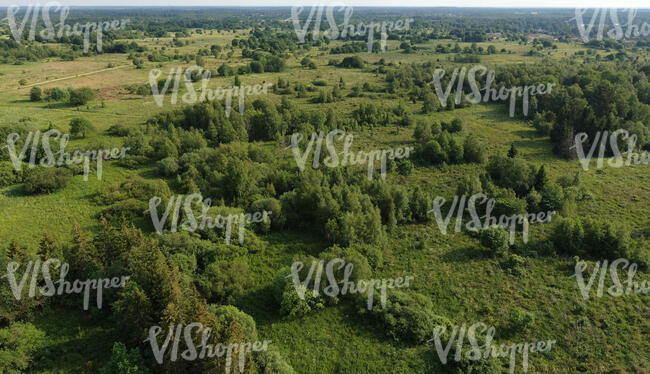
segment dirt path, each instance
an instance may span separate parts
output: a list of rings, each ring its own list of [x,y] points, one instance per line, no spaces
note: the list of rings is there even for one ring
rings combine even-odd
[[[117,67],[107,68],[103,69],[86,73],[79,74],[71,76],[44,81],[23,86],[16,88],[19,89],[28,88],[34,86],[50,83],[58,81],[70,79],[85,76],[116,69],[127,67],[132,65],[122,65]]]

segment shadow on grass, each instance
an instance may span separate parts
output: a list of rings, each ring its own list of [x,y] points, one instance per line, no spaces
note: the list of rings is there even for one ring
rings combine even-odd
[[[24,185],[24,183],[14,185],[5,191],[5,196],[10,197],[21,197],[32,196],[26,192]]]
[[[444,262],[453,262],[464,263],[479,260],[485,258],[485,252],[478,247],[474,246],[467,246],[463,247],[455,248],[445,252],[440,258]]]

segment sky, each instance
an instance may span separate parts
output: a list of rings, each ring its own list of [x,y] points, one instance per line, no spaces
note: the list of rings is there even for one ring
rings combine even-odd
[[[321,4],[325,5],[336,2],[343,3],[347,6],[397,6],[442,7],[515,7],[546,8],[550,7],[567,8],[590,8],[599,7],[608,8],[612,7],[621,8],[650,8],[650,0],[622,0],[618,1],[606,0],[477,0],[431,0],[425,1],[419,0],[292,0],[159,0],[57,0],[62,4],[68,6],[293,6],[297,5],[308,6]],[[15,5],[25,6],[38,3],[42,5],[53,0],[0,0],[0,7]]]

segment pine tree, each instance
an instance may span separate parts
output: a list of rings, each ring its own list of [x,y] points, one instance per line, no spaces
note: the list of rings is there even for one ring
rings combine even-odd
[[[534,186],[537,191],[539,192],[543,191],[546,186],[548,183],[548,177],[545,170],[545,166],[543,164],[542,166],[539,170],[535,178],[535,182]]]
[[[518,151],[516,148],[514,143],[512,143],[510,148],[508,152],[508,157],[510,158],[514,158],[518,155]]]
[[[44,232],[41,240],[39,244],[39,249],[37,253],[42,260],[45,261],[53,257],[54,251],[54,241],[47,232]]]
[[[23,250],[22,251],[18,244],[15,240],[10,242],[10,244],[7,251],[7,255],[10,259],[17,260],[24,258],[25,254]]]
[[[241,83],[238,75],[236,75],[234,81],[234,86],[236,87],[240,87],[241,85]]]

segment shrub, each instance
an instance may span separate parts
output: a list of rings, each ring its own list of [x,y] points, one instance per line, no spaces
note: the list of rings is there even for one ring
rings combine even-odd
[[[67,101],[69,98],[69,92],[66,90],[56,87],[50,89],[48,93],[47,100],[60,101]]]
[[[525,273],[526,261],[523,257],[515,254],[509,254],[505,260],[501,264],[502,268],[511,274],[516,275],[521,275]]]
[[[418,142],[424,144],[428,142],[433,139],[431,125],[423,121],[419,121],[416,126],[414,133],[414,139]]]
[[[174,157],[168,157],[159,161],[157,164],[159,174],[168,177],[172,176],[177,174],[179,167],[177,159]]]
[[[78,106],[87,104],[87,103],[95,98],[95,94],[93,90],[87,87],[83,87],[76,89],[69,89],[69,103],[74,106]]]
[[[32,87],[30,91],[30,100],[33,102],[41,101],[42,97],[42,92],[41,88],[37,87]]]
[[[22,182],[22,173],[16,170],[11,162],[0,161],[0,187],[10,186]]]
[[[450,133],[454,133],[462,131],[463,127],[463,121],[460,119],[456,118],[450,123],[443,123],[442,129],[447,131]]]
[[[99,374],[145,374],[151,371],[145,366],[144,361],[140,354],[139,350],[135,348],[130,351],[128,351],[126,346],[120,342],[116,342],[113,346],[110,361],[103,367],[99,370]]]
[[[95,130],[93,126],[90,121],[84,118],[74,118],[69,122],[70,130],[70,134],[74,136],[78,136],[80,135],[85,138],[87,134]]]
[[[556,222],[556,223],[551,234],[551,242],[554,244],[555,248],[559,253],[571,255],[583,255],[582,248],[584,236],[584,230],[580,221],[569,218],[560,218]]]
[[[473,135],[469,135],[465,140],[463,144],[464,154],[464,160],[469,163],[484,163],[487,159],[487,152],[484,146],[478,138]]]
[[[136,218],[141,217],[148,208],[148,204],[144,202],[131,198],[130,199],[119,201],[111,205],[103,211],[103,215],[109,222],[116,223],[120,223],[124,219],[131,221]]]
[[[345,57],[339,66],[345,68],[363,68],[364,65],[364,61],[358,56],[353,56],[349,57]]]
[[[115,124],[110,127],[106,132],[110,135],[124,137],[128,136],[134,131],[126,125],[122,124]]]
[[[251,214],[258,212],[262,213],[262,218],[264,215],[264,211],[269,211],[271,212],[266,221],[253,224],[256,230],[261,233],[267,233],[270,231],[271,227],[275,229],[280,229],[284,227],[286,219],[282,214],[282,208],[280,202],[272,198],[255,201],[247,211]]]
[[[27,193],[31,194],[50,193],[58,190],[66,186],[70,181],[72,177],[72,173],[70,170],[63,168],[48,168],[46,169],[41,169],[30,174],[25,181],[25,189]]]
[[[8,326],[0,329],[0,357],[3,357],[0,361],[0,372],[5,373],[21,373],[30,371],[29,369],[35,357],[43,346],[45,342],[45,333],[30,323],[13,322]]]
[[[520,308],[514,308],[510,313],[508,319],[509,324],[511,332],[519,332],[525,329],[530,326],[534,323],[535,317],[533,313],[524,310]]]
[[[448,326],[452,325],[446,317],[435,315],[433,312],[433,305],[431,301],[423,295],[416,293],[408,293],[398,290],[392,290],[387,294],[386,306],[384,309],[376,296],[372,311],[367,310],[366,300],[364,297],[360,312],[363,313],[368,313],[380,321],[385,327],[384,329],[387,335],[397,341],[419,344],[425,342],[433,336],[433,332],[436,326],[443,325]]]
[[[210,264],[206,267],[205,271],[198,279],[198,287],[206,299],[211,302],[215,302],[221,304],[234,304],[236,300],[244,294],[245,290],[251,286],[252,280],[247,263],[241,260],[234,261],[217,261]]]
[[[293,374],[295,373],[294,369],[290,366],[282,356],[276,347],[272,345],[265,351],[261,351],[256,355],[256,360],[260,368],[260,374]]]
[[[565,199],[565,195],[563,189],[559,185],[552,183],[548,183],[545,188],[541,192],[541,200],[538,207],[545,211],[560,211],[564,205]]]
[[[491,226],[480,230],[479,236],[481,244],[489,249],[492,255],[499,255],[503,254],[507,251],[509,247],[508,242],[508,233],[503,227],[499,226]]]
[[[397,170],[400,175],[407,176],[411,175],[412,172],[414,168],[413,162],[410,160],[406,159],[396,160]]]

